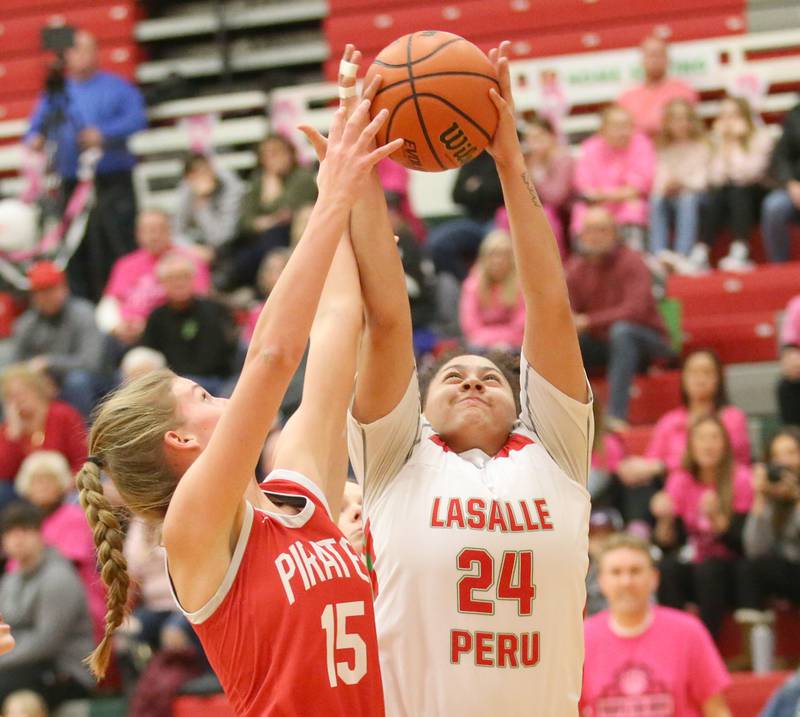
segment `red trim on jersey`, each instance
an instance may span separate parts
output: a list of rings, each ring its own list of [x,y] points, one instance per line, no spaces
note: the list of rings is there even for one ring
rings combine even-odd
[[[511,433],[506,443],[493,458],[501,458],[508,457],[512,451],[520,450],[526,446],[536,443],[532,439],[520,434]],[[430,440],[445,452],[451,452],[452,449],[448,446],[438,434],[430,435]]]
[[[379,591],[378,577],[374,566],[376,558],[371,527],[370,519],[367,519],[364,526],[364,555],[367,568],[370,577],[373,595],[373,599],[377,598]]]

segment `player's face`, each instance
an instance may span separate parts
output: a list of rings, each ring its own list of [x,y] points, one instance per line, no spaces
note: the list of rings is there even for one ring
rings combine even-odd
[[[704,421],[692,430],[690,436],[690,448],[693,459],[701,469],[710,468],[716,468],[721,462],[725,452],[726,444],[723,429],[716,423],[712,421]]]
[[[172,389],[177,400],[178,408],[178,413],[182,420],[180,427],[177,432],[185,436],[192,436],[203,449],[208,445],[211,436],[227,404],[227,399],[213,396],[200,386],[191,380],[181,377],[175,377]]]
[[[364,538],[362,521],[363,495],[361,487],[352,481],[347,481],[345,485],[342,507],[338,521],[338,527],[357,551],[363,552]]]
[[[598,576],[600,589],[608,601],[612,613],[637,613],[645,610],[658,585],[658,575],[648,556],[639,550],[623,547],[607,553],[602,557]]]
[[[428,391],[424,413],[434,429],[453,450],[459,452],[497,441],[501,444],[507,437],[516,418],[514,399],[510,385],[496,365],[484,357],[464,354],[451,360],[435,376]]]

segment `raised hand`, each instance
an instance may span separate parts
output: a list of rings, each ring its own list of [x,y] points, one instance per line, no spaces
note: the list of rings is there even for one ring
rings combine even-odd
[[[0,616],[0,655],[7,653],[15,646],[15,641],[10,630],[10,626],[2,621],[2,616]]]
[[[383,110],[369,122],[369,99],[363,99],[348,119],[346,107],[340,107],[334,115],[327,141],[324,158],[320,166],[317,182],[321,194],[330,194],[351,206],[367,181],[371,170],[380,160],[396,151],[402,146],[403,140],[399,138],[375,150],[375,137],[389,115],[388,110]],[[311,134],[301,127],[311,140]]]
[[[361,52],[351,44],[347,44],[344,50],[340,64],[340,73],[338,77],[339,99],[339,107],[344,109],[348,118],[354,113],[359,104],[359,99],[355,91],[357,81],[358,67],[355,74],[341,72],[348,63],[359,66],[362,58]],[[322,161],[325,157],[327,146],[327,139],[314,128],[307,125],[303,125],[298,128],[304,133],[312,145],[319,160]],[[368,87],[364,88],[360,100],[368,99],[372,102],[383,79],[380,75],[376,75],[371,82]]]
[[[498,48],[494,48],[490,51],[488,56],[494,67],[498,77],[500,92],[491,87],[489,91],[490,97],[497,109],[499,118],[497,128],[491,143],[487,148],[497,164],[509,164],[516,159],[522,157],[521,148],[517,133],[516,118],[510,76],[508,55],[511,43],[505,40]]]

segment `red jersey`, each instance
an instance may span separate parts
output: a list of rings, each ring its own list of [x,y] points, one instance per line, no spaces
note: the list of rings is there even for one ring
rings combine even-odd
[[[311,480],[296,472],[281,470],[272,472],[260,487],[272,501],[298,504],[300,511],[294,515],[267,512],[248,504],[229,569],[219,589],[203,608],[187,615],[199,637],[210,663],[237,715],[257,717],[272,716],[375,717],[385,715],[370,580],[360,557],[332,521],[324,494]]]

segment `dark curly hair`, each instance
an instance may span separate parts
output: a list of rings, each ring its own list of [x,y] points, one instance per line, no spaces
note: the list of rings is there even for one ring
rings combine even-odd
[[[474,351],[463,345],[458,345],[442,353],[432,362],[419,371],[419,377],[420,393],[422,401],[422,407],[424,411],[430,386],[434,378],[445,365],[457,357],[467,355],[480,355],[492,362],[500,371],[509,383],[514,399],[516,413],[519,414],[521,409],[520,400],[520,361],[519,354],[497,350],[485,351]]]

